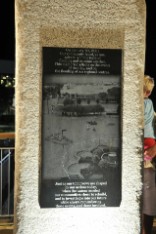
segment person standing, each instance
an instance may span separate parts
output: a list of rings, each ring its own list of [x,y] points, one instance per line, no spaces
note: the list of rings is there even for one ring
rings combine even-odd
[[[152,162],[154,157],[156,156],[156,151],[152,153],[151,155],[150,150],[154,149],[156,150],[156,144],[155,139],[153,122],[154,120],[154,111],[153,104],[149,97],[154,87],[154,79],[149,76],[145,75],[144,78],[144,85],[143,89],[144,99],[144,151],[144,165],[143,186],[143,220],[142,222],[143,226],[142,230],[142,234],[152,234],[152,230],[154,217],[156,214],[156,192],[155,173],[155,169]]]

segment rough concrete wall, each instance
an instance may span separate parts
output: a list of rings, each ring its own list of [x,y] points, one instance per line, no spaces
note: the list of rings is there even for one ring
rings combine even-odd
[[[140,197],[142,187],[141,180],[142,146],[142,130],[143,126],[142,119],[143,110],[142,101],[142,79],[144,72],[145,32],[145,4],[143,0],[101,0],[97,1],[87,0],[70,0],[66,1],[60,0],[44,0],[40,1],[36,0],[16,0],[16,82],[16,154],[15,187],[15,233],[20,234],[54,234],[79,233],[132,234],[136,234],[140,233]],[[108,48],[123,48],[122,105],[122,156],[122,199],[120,207],[116,208],[78,208],[56,209],[40,209],[38,200],[39,188],[39,176],[41,125],[41,89],[42,71],[41,50],[42,46],[71,47]]]

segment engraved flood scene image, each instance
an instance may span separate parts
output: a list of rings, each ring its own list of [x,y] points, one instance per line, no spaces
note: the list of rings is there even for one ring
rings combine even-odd
[[[41,202],[43,206],[58,207],[72,207],[115,206],[119,205],[121,189],[121,153],[120,110],[121,88],[121,50],[87,49],[57,48],[43,48],[43,75],[42,98],[42,152],[41,175]],[[94,199],[90,196],[94,193]],[[83,195],[85,192],[88,199]],[[43,194],[48,193],[47,197]]]

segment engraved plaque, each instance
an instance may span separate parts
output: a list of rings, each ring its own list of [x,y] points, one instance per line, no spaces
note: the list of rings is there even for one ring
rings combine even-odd
[[[40,178],[40,206],[61,208],[70,207],[106,207],[119,206],[121,199],[121,116],[120,108],[121,100],[122,57],[122,49],[66,48],[44,47],[42,51],[43,66],[42,85],[42,148]]]

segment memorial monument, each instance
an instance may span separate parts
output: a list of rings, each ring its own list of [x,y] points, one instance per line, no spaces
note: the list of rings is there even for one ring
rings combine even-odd
[[[121,233],[139,234],[141,229],[142,162],[143,105],[142,98],[142,86],[144,71],[145,49],[145,4],[143,0],[136,1],[132,0],[119,1],[69,1],[27,0],[23,2],[16,0],[16,115],[16,159],[15,182],[15,233],[46,234],[93,232],[110,234]]]

